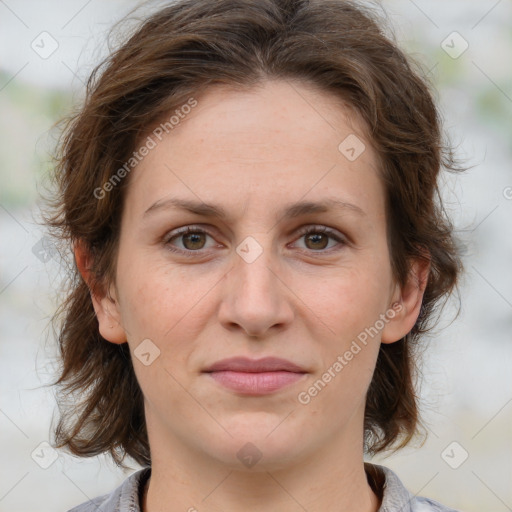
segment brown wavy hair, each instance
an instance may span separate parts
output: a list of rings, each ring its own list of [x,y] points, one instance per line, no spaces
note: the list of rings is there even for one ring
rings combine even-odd
[[[53,182],[57,189],[50,201],[45,220],[58,245],[69,255],[75,244],[81,242],[91,256],[92,288],[105,287],[114,280],[125,189],[131,183],[128,176],[98,200],[95,194],[133,154],[141,140],[156,122],[216,84],[248,89],[267,79],[297,80],[339,97],[362,118],[370,141],[379,158],[381,178],[386,188],[387,233],[393,276],[404,285],[413,258],[430,260],[430,271],[419,316],[411,332],[395,343],[381,345],[373,378],[367,394],[364,427],[364,452],[373,455],[401,442],[395,450],[409,444],[421,425],[416,389],[421,335],[432,329],[432,321],[456,286],[463,267],[452,225],[444,209],[438,187],[440,170],[462,171],[443,135],[440,115],[433,99],[430,84],[419,66],[399,49],[385,19],[375,8],[343,0],[177,0],[144,17],[90,74],[82,104],[64,120],[55,155]],[[142,393],[134,373],[128,344],[116,345],[101,338],[88,286],[72,260],[69,266],[67,294],[53,317],[61,364],[57,384],[60,417],[52,432],[56,447],[64,447],[77,456],[93,456],[107,451],[121,467],[126,454],[144,467],[151,464]]]

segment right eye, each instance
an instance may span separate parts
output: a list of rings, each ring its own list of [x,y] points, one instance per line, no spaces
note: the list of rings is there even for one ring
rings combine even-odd
[[[192,257],[198,252],[204,248],[205,241],[206,237],[213,237],[203,229],[198,227],[188,226],[187,227],[172,231],[165,237],[164,244],[167,249],[173,252]],[[178,248],[171,242],[176,239],[180,240],[184,248]]]

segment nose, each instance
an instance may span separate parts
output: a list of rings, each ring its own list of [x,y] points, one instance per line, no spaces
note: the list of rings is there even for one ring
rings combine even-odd
[[[234,263],[230,270],[225,276],[222,300],[219,310],[219,321],[228,330],[241,330],[251,337],[265,337],[269,330],[283,329],[292,322],[294,314],[291,300],[294,295],[286,283],[282,267],[267,243],[264,248],[261,237],[255,237],[258,241],[261,253],[254,261],[242,251],[233,255]],[[256,250],[253,243],[251,251]]]

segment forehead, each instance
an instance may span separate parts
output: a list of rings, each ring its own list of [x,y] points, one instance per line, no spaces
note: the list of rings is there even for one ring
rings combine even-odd
[[[267,211],[269,205],[336,195],[337,191],[344,196],[339,198],[375,210],[376,215],[382,204],[383,191],[378,174],[378,161],[364,133],[364,125],[340,99],[308,84],[279,80],[265,82],[246,91],[224,86],[215,86],[196,98],[197,104],[167,133],[157,139],[152,131],[148,133],[157,143],[132,172],[127,202],[139,214],[157,201],[178,192],[181,197],[215,203],[260,204],[262,211]]]
[[[210,144],[212,149],[229,147],[231,155],[238,155],[241,159],[250,158],[268,148],[274,154],[279,155],[279,150],[287,151],[287,157],[291,148],[300,155],[301,146],[309,152],[330,147],[331,151],[325,156],[321,151],[318,156],[327,158],[338,152],[338,143],[349,133],[358,133],[363,138],[364,124],[353,108],[336,95],[319,89],[316,85],[306,82],[273,79],[265,81],[249,88],[242,89],[224,85],[215,85],[196,98],[197,106],[187,114],[172,131],[177,143],[179,138],[194,137],[199,144]],[[279,144],[284,140],[299,147],[292,148]],[[194,152],[195,147],[188,147],[189,151]],[[230,135],[233,139],[226,139],[225,135]]]

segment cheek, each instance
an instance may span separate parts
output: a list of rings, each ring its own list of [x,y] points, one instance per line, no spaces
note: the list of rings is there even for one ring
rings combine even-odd
[[[187,294],[190,288],[186,286],[181,275],[174,269],[152,258],[143,251],[132,249],[127,245],[118,263],[118,280],[120,292],[123,299],[122,308],[123,319],[128,330],[134,333],[146,335],[152,333],[155,337],[165,325],[171,329],[173,318],[186,308]]]
[[[119,265],[120,293],[123,299],[121,307],[122,322],[126,332],[136,376],[146,400],[153,404],[165,399],[161,406],[170,407],[177,407],[179,401],[176,397],[182,396],[182,389],[178,382],[182,382],[181,372],[186,366],[189,355],[193,348],[194,332],[189,327],[194,325],[194,304],[198,302],[186,294],[190,288],[194,291],[195,287],[186,287],[183,277],[163,266],[134,256]],[[144,361],[139,354],[150,353],[149,360]],[[139,347],[145,346],[144,353]]]
[[[314,298],[311,307],[337,335],[347,341],[358,335],[361,331],[374,325],[380,314],[385,312],[387,306],[388,290],[388,277],[384,269],[380,272],[375,268],[371,268],[365,264],[350,269],[342,268],[336,271],[337,276],[326,281],[322,291],[311,294]]]
[[[119,262],[119,291],[123,300],[121,309],[122,321],[132,353],[143,339],[150,339],[160,350],[159,362],[170,368],[184,368],[189,354],[193,351],[207,320],[214,314],[208,296],[216,282],[213,272],[191,278],[191,273],[170,265],[161,259],[157,261],[141,252],[138,257],[134,250],[131,257]]]

